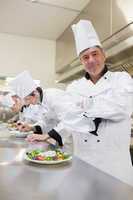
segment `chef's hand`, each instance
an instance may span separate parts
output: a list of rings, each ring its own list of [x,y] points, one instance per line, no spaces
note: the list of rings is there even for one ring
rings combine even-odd
[[[15,120],[11,118],[12,119],[10,119],[6,122],[9,124],[16,123],[13,121]]]
[[[20,130],[22,126],[24,123],[20,121],[19,120],[16,124],[16,129],[19,130]]]
[[[18,124],[17,125],[17,129],[22,132],[27,132],[32,130],[32,126],[30,124],[24,123],[20,123]]]
[[[49,135],[46,133],[44,134],[32,134],[28,135],[26,139],[28,142],[41,141],[47,141],[45,140],[49,139]]]

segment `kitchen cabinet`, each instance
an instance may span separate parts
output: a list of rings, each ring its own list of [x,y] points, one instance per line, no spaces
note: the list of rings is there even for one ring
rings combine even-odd
[[[133,0],[112,0],[112,33],[115,33],[116,32],[128,24],[132,22],[133,22]]]

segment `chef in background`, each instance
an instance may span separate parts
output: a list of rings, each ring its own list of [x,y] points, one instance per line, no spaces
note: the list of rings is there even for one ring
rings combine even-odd
[[[12,118],[8,119],[8,123],[16,123],[16,127],[18,126],[19,128],[19,124],[25,122],[35,122],[36,117],[35,117],[37,113],[37,106],[35,106],[28,104],[28,101],[26,105],[24,105],[24,101],[19,97],[15,94],[12,92],[10,92],[6,95],[1,96],[0,100],[0,104],[2,107],[9,108],[7,109],[15,115]],[[31,108],[32,106],[32,110]]]
[[[0,105],[3,111],[0,112],[6,112],[6,119],[4,120],[8,120],[9,124],[10,123],[16,122],[19,118],[19,114],[18,114],[19,112],[22,108],[23,104],[20,98],[12,92],[9,92],[9,93],[5,95],[1,95],[0,98]]]
[[[37,99],[38,99],[36,104],[36,102],[34,103],[35,102],[31,103],[33,102],[28,100],[26,101],[24,101],[22,100],[24,104],[21,109],[19,113],[18,129],[20,128],[22,124],[26,123],[30,123],[33,124],[38,121],[38,117],[40,114],[39,115],[40,107],[40,103],[38,102],[41,102],[41,94],[39,94]],[[38,80],[34,80],[35,84],[36,82],[37,88],[38,93],[39,93],[41,89],[40,86],[40,81]]]
[[[36,140],[42,140],[44,141],[50,139],[48,138],[52,138],[60,145],[58,146],[63,146],[63,145],[68,138],[71,138],[71,134],[65,129],[65,131],[62,123],[62,119],[68,107],[72,107],[70,105],[70,101],[66,101],[67,96],[65,100],[65,92],[59,89],[53,88],[45,89],[44,91],[40,86],[38,89],[37,85],[32,78],[29,72],[28,71],[24,71],[16,76],[13,81],[10,82],[10,86],[15,93],[24,101],[25,105],[29,104],[34,106],[36,105],[40,106],[40,108],[36,113],[34,117],[36,118],[36,123],[32,124],[28,123],[23,123],[19,128],[20,131],[33,131],[35,134],[28,136],[30,137],[29,141],[33,140],[30,138],[36,138]],[[62,137],[60,135],[61,133]],[[32,106],[31,109],[32,111]]]
[[[0,95],[0,106],[2,106],[6,107],[11,108],[14,104],[15,103],[13,99],[14,94],[10,93],[9,93],[5,95]]]

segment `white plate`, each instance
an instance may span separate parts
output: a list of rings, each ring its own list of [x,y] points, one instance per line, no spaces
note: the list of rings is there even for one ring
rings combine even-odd
[[[14,131],[10,131],[12,135],[18,138],[26,138],[28,135],[34,133],[32,132],[21,132],[17,130],[12,130]]]
[[[52,160],[53,161],[44,161],[34,160],[30,159],[25,153],[24,159],[31,162],[41,164],[48,164],[46,165],[53,164],[57,164],[67,162],[71,160],[72,160],[72,156],[71,156],[68,158],[64,160],[60,160],[56,161]]]
[[[8,130],[14,132],[12,131],[16,131],[16,128],[14,128],[10,127],[12,128],[8,127]]]

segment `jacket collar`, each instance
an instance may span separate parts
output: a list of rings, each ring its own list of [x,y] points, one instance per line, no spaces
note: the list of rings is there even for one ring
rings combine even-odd
[[[104,76],[104,75],[108,70],[107,65],[106,64],[102,72],[102,76],[100,77]],[[88,72],[85,73],[85,78],[88,80],[90,80],[90,76]]]
[[[112,76],[111,74],[113,73],[109,71],[106,72],[106,69],[103,73],[103,75],[98,81],[96,84],[92,84],[94,83],[89,79],[89,80],[84,77],[82,80],[82,85],[81,82],[79,86],[80,88],[80,93],[83,97],[84,95],[87,96],[94,96],[104,92],[108,90],[113,86],[110,85],[112,85],[110,81]]]

